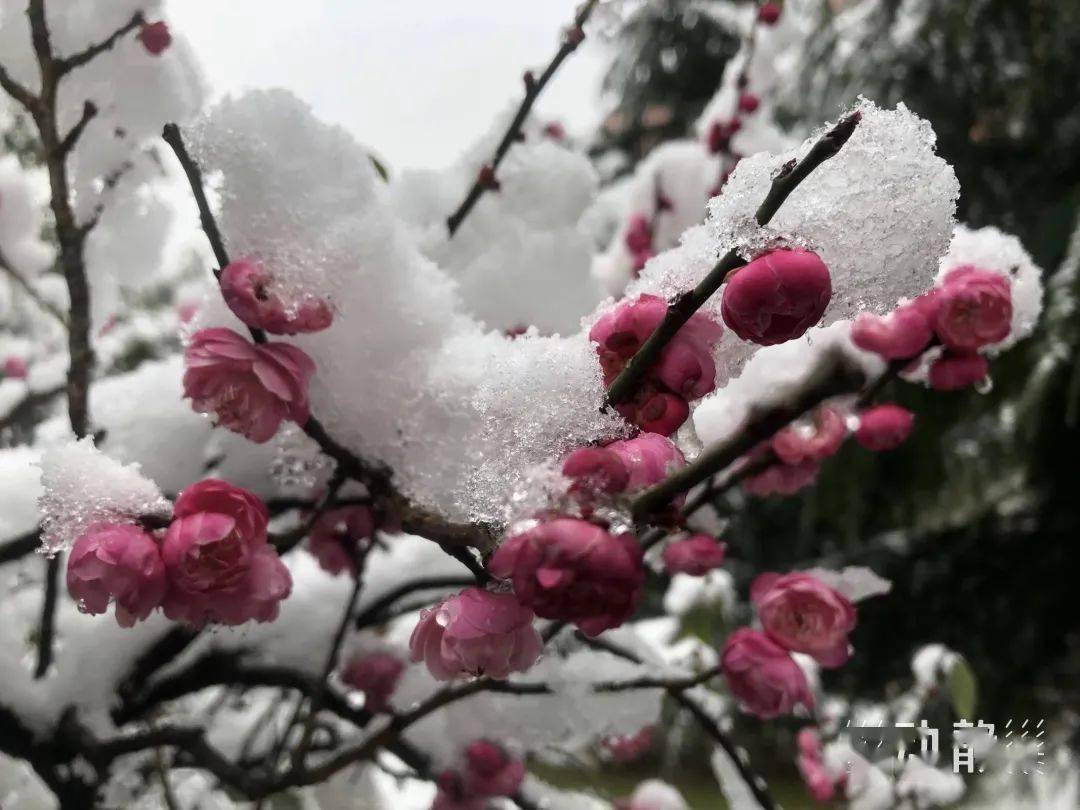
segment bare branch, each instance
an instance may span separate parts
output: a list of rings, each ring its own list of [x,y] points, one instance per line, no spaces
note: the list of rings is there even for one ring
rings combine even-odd
[[[104,40],[88,47],[82,51],[67,57],[55,59],[58,78],[59,78],[88,63],[106,51],[111,50],[122,37],[144,24],[145,20],[142,11],[137,11],[129,21],[115,31]]]
[[[0,63],[0,89],[2,89],[12,98],[21,105],[29,112],[33,113],[38,109],[39,103],[39,99],[27,88],[15,80],[5,68]]]
[[[51,315],[67,328],[67,317],[53,304],[44,298],[34,285],[10,264],[2,252],[0,252],[0,270],[15,282],[39,308]]]
[[[474,584],[474,579],[462,577],[443,576],[445,577],[429,577],[405,582],[383,595],[358,614],[355,621],[355,629],[361,629],[380,623],[384,618],[384,612],[400,599],[413,593],[421,591],[444,590],[468,586]]]
[[[58,147],[58,155],[61,159],[65,158],[71,153],[88,124],[95,118],[98,113],[97,106],[91,101],[87,100],[84,104],[83,111],[79,121],[73,127],[60,143]]]

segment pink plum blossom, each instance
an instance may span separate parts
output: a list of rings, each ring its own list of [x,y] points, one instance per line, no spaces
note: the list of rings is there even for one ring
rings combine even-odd
[[[958,353],[946,352],[931,364],[928,374],[928,380],[932,389],[939,391],[952,391],[964,389],[983,380],[988,373],[989,367],[986,358],[976,353]]]
[[[603,738],[600,742],[601,747],[611,761],[619,763],[630,763],[642,758],[654,745],[655,737],[655,728],[651,726],[645,726],[635,733],[626,735],[610,735]]]
[[[632,215],[625,230],[624,242],[628,250],[633,254],[637,254],[651,250],[653,237],[651,225],[648,217],[639,213]]]
[[[159,56],[169,48],[172,42],[172,36],[167,24],[162,21],[144,23],[141,27],[137,37],[143,45],[147,52],[154,56]]]
[[[261,329],[272,334],[294,334],[320,331],[330,326],[333,319],[333,311],[327,300],[309,296],[292,302],[279,288],[271,272],[258,259],[240,259],[229,264],[222,272],[220,280],[221,291],[225,301],[234,314],[249,327]]]
[[[958,352],[970,352],[1005,339],[1010,332],[1013,309],[1009,281],[1000,274],[970,266],[963,266],[950,271],[935,292],[935,304],[934,329],[945,347]]]
[[[374,653],[351,659],[341,671],[341,679],[346,685],[363,693],[365,697],[364,708],[374,713],[387,711],[390,699],[397,686],[405,666],[404,662],[396,656],[386,653]]]
[[[361,542],[372,537],[375,529],[373,512],[368,505],[351,505],[330,510],[320,515],[313,526],[308,539],[308,549],[316,558],[323,569],[334,575],[347,571],[356,574],[356,554]]]
[[[600,447],[580,447],[571,452],[564,461],[562,469],[563,475],[572,480],[571,490],[589,494],[601,492],[611,494],[625,490],[630,479],[630,473],[620,456],[608,448]]]
[[[760,632],[749,628],[742,628],[729,635],[721,654],[721,667],[730,690],[744,711],[764,719],[770,719],[792,712],[796,705],[813,708],[814,699],[803,671],[785,649]]]
[[[510,537],[501,544],[487,564],[492,576],[511,580],[516,596],[543,618],[571,621],[587,634],[593,636],[622,624],[632,615],[641,596],[645,575],[642,563],[643,551],[630,534],[611,534],[602,528],[586,521],[569,518],[557,518]]]
[[[904,442],[912,432],[914,421],[914,413],[895,404],[884,404],[862,412],[859,417],[859,426],[855,433],[855,439],[862,447],[872,451],[885,451],[894,449]]]
[[[764,25],[771,26],[776,24],[781,16],[781,7],[779,3],[773,2],[766,2],[761,5],[758,11],[758,21]]]
[[[664,436],[657,433],[643,432],[633,439],[613,441],[604,447],[620,459],[628,472],[627,489],[632,491],[659,483],[674,471],[685,466],[685,459],[682,453],[674,443]]]
[[[97,524],[90,527],[76,539],[68,559],[66,577],[68,590],[83,612],[94,614],[104,613],[110,600],[115,602],[117,623],[122,627],[131,627],[136,622],[146,619],[153,610],[161,605],[167,587],[165,567],[158,544],[152,536],[137,526],[129,524]]]
[[[820,470],[820,464],[816,461],[807,459],[795,465],[780,463],[772,465],[761,472],[743,479],[742,486],[747,493],[760,497],[772,495],[791,495],[810,485],[815,481]]]
[[[197,412],[215,414],[219,424],[257,443],[267,442],[276,433],[282,421],[288,419],[302,425],[309,419],[308,383],[316,368],[311,359],[299,348],[279,342],[255,344],[229,329],[214,328],[197,331],[185,353],[184,393]]]
[[[410,639],[411,661],[424,661],[433,678],[444,681],[467,675],[505,679],[513,672],[524,672],[534,664],[542,650],[542,640],[533,625],[534,613],[512,594],[496,594],[477,588],[468,588],[432,608],[423,611]]]
[[[837,667],[846,662],[850,656],[848,635],[856,625],[856,609],[849,599],[814,576],[801,573],[780,574],[766,573],[757,577],[751,588],[751,600],[756,608],[764,630],[770,639],[786,649],[811,655],[824,667]]]
[[[430,810],[485,810],[486,804],[486,798],[469,795],[462,776],[457,771],[449,770],[441,773],[436,781],[436,794]]]
[[[25,379],[29,373],[29,367],[25,360],[19,356],[11,355],[4,359],[0,372],[3,378],[18,379]]]
[[[484,798],[513,795],[518,790],[525,776],[525,768],[522,761],[512,756],[501,746],[488,740],[478,740],[468,745],[465,751],[465,771],[464,776],[465,788],[468,795]]]
[[[933,337],[933,331],[926,306],[912,303],[900,307],[885,317],[863,312],[855,319],[851,331],[852,342],[859,348],[871,352],[887,360],[913,358],[920,354],[930,343]]]
[[[683,573],[701,577],[710,571],[720,567],[724,561],[727,545],[706,534],[696,534],[687,538],[669,543],[664,549],[662,557],[665,567],[670,574]]]
[[[833,455],[838,451],[846,436],[847,430],[845,421],[842,415],[834,409],[822,406],[814,412],[812,423],[793,424],[778,432],[771,441],[772,450],[785,465],[798,465],[806,461],[820,461]]]
[[[781,249],[767,252],[735,272],[725,284],[721,307],[724,323],[742,339],[762,345],[774,345],[799,337],[820,320],[831,298],[831,281],[828,269],[816,253],[803,249]]]
[[[291,592],[291,575],[268,540],[266,534],[268,515],[265,505],[251,492],[216,479],[208,479],[192,485],[181,493],[174,506],[174,518],[166,533],[162,548],[162,554],[169,579],[169,587],[164,603],[165,616],[197,626],[210,622],[236,626],[252,619],[263,623],[277,618],[280,603]]]
[[[738,108],[740,112],[748,114],[754,113],[760,106],[760,98],[753,93],[745,92],[740,95],[738,103]]]
[[[796,761],[797,767],[807,789],[816,801],[823,803],[829,802],[836,797],[837,790],[837,784],[824,764],[821,759],[816,759],[804,756],[799,756]]]
[[[690,414],[689,404],[682,397],[664,390],[653,384],[646,382],[632,400],[616,405],[616,411],[628,421],[645,431],[666,436],[675,432],[686,420]]]

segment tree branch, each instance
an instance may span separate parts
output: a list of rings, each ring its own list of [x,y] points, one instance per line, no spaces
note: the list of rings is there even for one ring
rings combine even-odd
[[[27,88],[15,80],[5,68],[0,63],[0,89],[3,89],[7,94],[21,105],[29,112],[34,113],[39,104],[39,99]]]
[[[722,285],[733,272],[747,263],[732,248],[693,290],[681,294],[669,307],[665,318],[613,381],[608,391],[605,406],[617,405],[630,399],[665,347],[686,323]],[[761,226],[767,225],[785,200],[816,168],[838,153],[851,136],[862,117],[857,111],[836,124],[817,141],[802,160],[788,162],[774,178],[765,199],[756,212],[756,221]]]
[[[45,299],[32,283],[13,267],[0,250],[0,270],[11,278],[40,309],[55,317],[66,329],[68,325],[66,316],[54,305]]]
[[[447,227],[450,237],[454,236],[469,213],[485,192],[497,185],[495,174],[511,146],[521,138],[521,130],[537,99],[563,62],[574,52],[584,39],[583,27],[598,4],[598,0],[586,0],[577,13],[571,27],[564,35],[561,45],[539,78],[534,78],[531,72],[526,73],[524,96],[511,122],[499,143],[491,160],[479,173],[460,205],[447,219]]]
[[[129,21],[115,31],[104,40],[88,47],[82,51],[67,57],[56,59],[56,69],[59,78],[88,63],[106,51],[111,50],[122,37],[144,24],[145,20],[142,11],[137,11]]]
[[[382,621],[384,612],[400,599],[418,591],[433,590],[443,590],[469,586],[475,583],[475,578],[444,576],[437,576],[412,580],[399,585],[373,602],[357,615],[354,626],[357,630],[378,624]]]
[[[97,116],[98,112],[97,106],[91,101],[87,100],[84,104],[83,111],[79,121],[73,127],[60,143],[58,147],[59,154],[58,157],[65,158],[71,153],[88,124]]]

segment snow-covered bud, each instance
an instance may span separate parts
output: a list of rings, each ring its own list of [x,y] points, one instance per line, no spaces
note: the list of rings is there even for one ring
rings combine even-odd
[[[1000,274],[968,265],[959,267],[949,272],[934,293],[935,306],[934,328],[943,344],[954,351],[970,352],[1005,339],[1010,331],[1013,311],[1010,285],[1007,279]]]
[[[223,298],[234,314],[249,327],[261,329],[272,334],[283,334],[288,335],[320,331],[330,326],[333,319],[333,310],[326,300],[314,297],[306,297],[296,301],[285,300],[272,275],[261,261],[254,259],[242,259],[230,263],[221,273],[220,284]]]
[[[561,122],[555,121],[550,121],[543,128],[543,133],[546,138],[553,140],[557,142],[562,142],[566,140],[567,134],[564,126]]]
[[[775,2],[766,2],[759,7],[758,16],[758,20],[761,24],[769,26],[775,25],[780,19],[782,10],[780,4]]]
[[[510,537],[501,544],[487,564],[492,575],[512,582],[516,596],[543,618],[571,621],[587,634],[593,636],[622,624],[632,615],[640,599],[645,577],[640,546],[630,534],[611,534],[590,522],[568,518],[557,518]]]
[[[356,557],[360,542],[371,538],[374,533],[374,517],[371,507],[364,505],[352,505],[331,510],[319,516],[312,528],[308,541],[308,549],[322,568],[331,574],[336,575],[345,571],[356,574]]]
[[[523,763],[509,754],[502,746],[487,740],[479,740],[469,744],[465,750],[466,765],[464,778],[466,791],[470,796],[486,798],[513,795],[518,790],[525,776],[525,768]]]
[[[760,632],[747,628],[740,628],[728,637],[721,655],[721,667],[728,686],[743,711],[767,720],[792,712],[797,704],[811,709],[815,702],[804,673],[787,651]]]
[[[266,442],[275,435],[282,421],[289,419],[301,425],[309,418],[307,387],[315,368],[313,361],[299,348],[280,342],[255,344],[229,329],[213,328],[201,330],[195,334],[185,353],[184,393],[197,412],[216,415],[219,424],[257,443]]]
[[[784,428],[773,437],[771,445],[778,458],[786,465],[798,465],[807,460],[820,461],[833,455],[837,452],[845,439],[847,430],[844,418],[834,408],[822,407],[815,411],[812,423],[801,422]]]
[[[813,657],[824,667],[837,667],[846,662],[850,656],[848,634],[854,629],[857,617],[855,607],[849,599],[817,578],[803,573],[778,574],[767,573],[759,576],[751,586],[751,600],[756,608],[765,633],[774,641],[786,649],[807,654]]]
[[[512,594],[496,594],[477,588],[468,588],[432,608],[423,611],[410,639],[411,661],[424,661],[431,675],[437,680],[448,681],[463,675],[484,676],[505,680],[512,672],[524,672],[534,664],[542,650],[542,640],[533,626],[534,613]]]
[[[441,773],[436,781],[437,791],[430,810],[485,810],[486,802],[484,798],[471,796],[467,791],[463,778],[456,771],[448,770]]]
[[[740,130],[742,125],[740,120],[736,118],[728,122],[714,121],[710,126],[706,135],[706,146],[711,154],[730,151],[731,138]]]
[[[740,95],[738,103],[738,108],[741,113],[750,114],[754,113],[760,107],[760,100],[758,96],[752,93],[745,92]]]
[[[915,302],[900,307],[889,315],[884,317],[865,312],[858,315],[851,328],[851,339],[858,348],[871,352],[887,360],[913,358],[922,352],[929,344],[933,336],[933,329],[925,306]]]
[[[686,420],[690,414],[689,404],[680,396],[663,390],[652,384],[646,383],[631,401],[616,405],[616,411],[628,421],[646,431],[666,436],[675,432]]]
[[[397,657],[388,653],[374,653],[351,659],[342,670],[340,676],[344,684],[363,693],[365,697],[364,708],[374,713],[387,711],[390,699],[397,686],[405,666],[404,662]]]
[[[774,345],[799,337],[820,320],[831,298],[831,281],[828,268],[815,253],[802,249],[782,249],[768,252],[738,270],[725,285],[722,302],[722,314],[725,323],[742,339],[763,345]]]
[[[151,23],[143,23],[137,36],[147,52],[154,56],[159,56],[169,48],[172,42],[172,36],[168,26],[163,20]]]
[[[263,623],[277,618],[280,602],[289,595],[292,585],[290,573],[267,538],[268,513],[262,501],[251,492],[216,479],[208,479],[192,485],[181,493],[174,506],[174,518],[166,533],[162,548],[162,554],[169,579],[169,588],[164,603],[166,617],[198,626],[211,623],[238,625],[252,619]]]
[[[885,404],[863,411],[859,416],[859,426],[855,433],[855,439],[865,449],[873,451],[886,451],[894,449],[904,442],[912,432],[914,421],[914,413],[896,404]]]
[[[611,761],[619,763],[629,763],[638,760],[654,746],[654,726],[645,726],[635,733],[626,735],[610,735],[603,738],[600,742],[600,747]]]
[[[582,447],[574,450],[564,461],[562,469],[563,475],[573,480],[571,489],[582,494],[602,493],[613,494],[625,490],[630,478],[630,474],[621,458],[609,449],[601,447]]]
[[[983,380],[988,373],[989,367],[986,358],[976,353],[955,353],[947,352],[934,361],[929,370],[928,379],[931,388],[938,391],[954,391],[966,388]]]
[[[819,462],[810,459],[806,459],[799,463],[792,465],[782,463],[774,464],[757,474],[746,478],[742,483],[742,488],[749,494],[764,497],[775,494],[782,495],[791,495],[810,485],[815,481],[820,470]]]
[[[129,627],[144,619],[162,603],[167,586],[165,568],[158,545],[154,538],[137,526],[129,524],[97,524],[89,528],[77,538],[68,559],[66,577],[68,591],[84,613],[104,614],[111,598],[116,604],[115,617],[120,627]]]
[[[628,250],[632,253],[637,253],[650,250],[652,246],[652,230],[648,217],[641,213],[632,215],[628,223],[624,236],[624,242]]]
[[[685,458],[676,445],[662,434],[645,432],[632,439],[612,441],[604,448],[617,456],[629,473],[626,489],[635,490],[654,485],[685,465]]]
[[[702,576],[723,565],[727,545],[706,534],[696,534],[687,538],[671,542],[665,547],[662,556],[665,567],[670,574],[683,573],[695,576]]]
[[[26,378],[29,373],[29,368],[27,362],[21,357],[12,355],[4,358],[0,373],[4,379],[14,379],[21,380]]]

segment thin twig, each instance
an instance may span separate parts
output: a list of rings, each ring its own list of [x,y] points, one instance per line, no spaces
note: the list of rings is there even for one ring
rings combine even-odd
[[[106,51],[111,50],[121,38],[135,29],[143,25],[144,17],[142,11],[137,11],[130,20],[111,34],[104,40],[68,57],[58,58],[54,61],[59,78],[88,63]]]
[[[79,120],[62,140],[58,146],[58,157],[64,158],[72,152],[89,123],[98,115],[98,107],[91,101],[87,100],[84,104],[83,111]]]
[[[468,586],[474,584],[475,579],[455,576],[432,576],[409,581],[400,584],[374,601],[356,616],[354,625],[355,629],[361,629],[379,624],[385,620],[385,612],[401,598],[420,591],[437,590],[444,590]]]
[[[487,190],[497,187],[496,172],[512,145],[521,138],[521,130],[536,101],[563,62],[575,51],[584,39],[583,28],[597,5],[599,0],[587,0],[578,11],[571,27],[565,32],[559,48],[541,75],[537,78],[530,72],[526,74],[524,96],[516,112],[498,145],[490,162],[483,167],[464,199],[447,220],[447,228],[451,237],[455,235],[465,218]]]
[[[42,295],[33,284],[11,265],[2,252],[0,252],[0,271],[9,276],[27,295],[37,306],[55,318],[67,329],[67,316],[57,307],[46,299]]]

